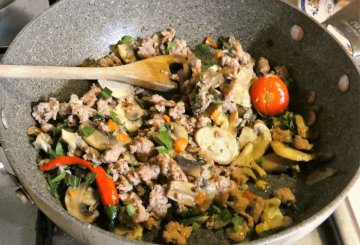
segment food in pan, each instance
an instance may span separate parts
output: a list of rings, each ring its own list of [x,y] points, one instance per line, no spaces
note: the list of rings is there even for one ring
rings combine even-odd
[[[269,174],[282,178],[284,174],[293,176],[300,171],[302,163],[314,160],[318,155],[313,152],[312,132],[308,124],[314,125],[316,114],[309,120],[289,110],[292,92],[290,76],[285,66],[270,67],[268,60],[262,57],[256,61],[242,49],[240,42],[233,36],[219,38],[217,42],[208,37],[200,44],[192,48],[188,47],[186,41],[175,37],[175,29],[169,29],[149,37],[136,39],[126,35],[114,46],[109,54],[103,57],[86,59],[80,66],[111,66],[124,65],[154,56],[168,54],[186,56],[185,64],[172,64],[170,78],[178,83],[179,90],[168,94],[161,94],[124,84],[115,87],[107,81],[92,84],[90,90],[82,95],[72,94],[69,101],[59,102],[55,97],[34,106],[32,114],[38,124],[28,128],[28,133],[33,139],[33,144],[40,152],[38,163],[49,184],[52,195],[60,200],[71,215],[85,222],[96,225],[129,239],[141,240],[147,230],[160,230],[163,243],[183,244],[201,229],[222,230],[229,242],[239,242],[255,239],[271,234],[291,225],[293,220],[287,214],[287,208],[296,206],[296,194],[288,186],[274,186],[267,178]]]

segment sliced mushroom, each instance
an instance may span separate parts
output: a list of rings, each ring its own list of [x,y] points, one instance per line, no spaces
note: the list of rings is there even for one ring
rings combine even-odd
[[[298,134],[305,139],[309,137],[309,129],[306,125],[304,120],[302,116],[298,114],[297,114],[293,117],[295,118],[295,122],[297,129]]]
[[[138,130],[141,126],[142,125],[142,121],[141,117],[135,120],[131,120],[125,116],[127,114],[131,112],[125,112],[125,109],[121,103],[116,106],[115,111],[117,119],[122,123],[126,130],[130,132],[134,132]],[[131,119],[135,117],[131,117],[132,115],[130,115]],[[140,108],[142,110],[140,107],[135,110],[137,110]]]
[[[51,145],[53,142],[51,136],[46,133],[41,133],[37,135],[36,139],[33,143],[36,149],[40,150],[41,149],[45,151],[46,152],[48,152],[49,149],[51,149]]]
[[[242,149],[246,145],[251,142],[255,141],[257,137],[257,134],[255,130],[249,127],[244,127],[241,131],[239,138],[239,148]]]
[[[61,132],[61,139],[65,142],[67,143],[69,151],[75,151],[75,150],[77,147],[77,138],[76,133],[73,133],[68,131],[64,129],[62,129]]]
[[[337,172],[337,170],[332,168],[326,168],[322,169],[316,169],[308,175],[305,181],[306,184],[308,185],[312,185],[324,180],[336,174]]]
[[[187,182],[175,181],[171,181],[170,184],[169,189],[167,193],[167,197],[172,200],[184,205],[189,206],[194,206],[196,205],[195,200],[196,195],[197,196],[198,192],[196,191],[196,187],[194,184]]]
[[[264,155],[261,159],[260,165],[265,171],[270,173],[279,172],[286,172],[289,168],[290,165],[292,165],[294,164],[286,159],[280,157],[273,153],[269,153],[269,154]]]
[[[83,134],[82,136],[86,143],[95,148],[99,150],[105,150],[110,143],[110,141],[109,137],[100,131],[96,129],[95,130],[91,135],[90,135],[86,137]],[[80,131],[85,127],[93,127],[89,122],[85,122],[80,125]]]
[[[169,123],[170,127],[170,131],[171,135],[174,140],[181,138],[183,138],[187,140],[188,142],[188,133],[186,129],[181,125],[177,123],[173,122],[171,122]]]
[[[195,177],[199,177],[201,174],[202,168],[202,164],[198,161],[193,161],[184,157],[180,156],[181,155],[176,155],[176,157],[174,158],[179,165],[186,174]]]
[[[124,63],[128,64],[136,61],[135,53],[133,49],[130,45],[126,44],[120,44],[116,46],[119,53],[121,59]]]
[[[278,141],[272,141],[271,144],[271,146],[274,152],[279,156],[290,160],[297,161],[302,161],[307,162],[313,160],[315,157],[315,155],[302,152],[285,145],[282,143]]]
[[[227,117],[223,111],[222,106],[220,105],[215,106],[217,107],[211,108],[212,109],[210,114],[210,118],[213,120],[216,125],[222,128],[227,129],[229,126],[229,122]]]
[[[238,154],[238,147],[235,136],[226,130],[218,127],[205,127],[198,130],[195,134],[195,140],[203,152],[210,158],[219,164],[224,165],[228,165]]]
[[[112,91],[112,96],[119,99],[122,98],[130,96],[133,94],[133,88],[131,85],[124,83],[119,82],[117,81],[105,80],[99,79],[98,82],[101,87],[104,88],[106,87]]]
[[[238,131],[237,129],[239,122],[239,115],[237,110],[233,111],[235,112],[230,113],[230,115],[228,117],[229,124],[228,128],[227,128],[229,132],[235,136],[236,136]]]
[[[66,208],[71,215],[87,223],[93,223],[95,219],[99,216],[99,212],[97,208],[99,204],[99,200],[98,196],[96,192],[92,187],[82,184],[78,187],[69,187],[65,194],[65,204]]]
[[[143,229],[142,225],[137,224],[134,228],[130,229],[127,227],[121,227],[119,226],[115,227],[114,232],[117,235],[123,236],[127,238],[127,239],[134,240],[141,240],[142,238],[143,233]]]
[[[252,155],[253,149],[253,145],[252,143],[248,143],[242,150],[235,160],[230,164],[232,165],[242,167],[250,167],[252,162],[254,161]]]

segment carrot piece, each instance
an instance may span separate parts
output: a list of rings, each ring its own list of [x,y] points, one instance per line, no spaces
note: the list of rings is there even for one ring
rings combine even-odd
[[[166,123],[169,123],[171,120],[169,116],[167,115],[163,115],[163,118]]]
[[[109,132],[112,132],[116,130],[117,128],[117,124],[111,119],[109,119],[107,123]]]
[[[213,56],[213,59],[220,59],[218,58],[222,57],[223,53],[222,50],[218,50],[220,49],[216,50]]]
[[[215,122],[217,122],[219,117],[219,110],[215,110],[211,113],[210,118]]]
[[[205,45],[206,44],[213,48],[217,48],[217,45],[215,41],[210,38],[212,37],[206,37],[204,43],[205,41]]]
[[[188,143],[188,140],[184,138],[179,138],[175,140],[173,144],[174,151],[178,153],[184,151]]]
[[[244,197],[250,200],[254,199],[255,197],[256,199],[256,195],[249,191],[250,190],[245,190],[244,195]]]
[[[116,138],[117,141],[120,141],[126,144],[130,143],[131,142],[131,138],[127,135],[123,133],[121,133],[117,135]]]
[[[196,204],[201,205],[206,199],[207,197],[201,190],[196,196],[194,199]]]

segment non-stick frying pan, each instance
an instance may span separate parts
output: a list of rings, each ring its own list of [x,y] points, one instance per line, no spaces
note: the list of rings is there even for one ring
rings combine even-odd
[[[292,97],[293,101],[299,101],[309,89],[317,92],[317,103],[323,107],[316,126],[321,135],[317,144],[317,150],[335,152],[336,158],[327,165],[338,170],[336,175],[310,187],[304,185],[302,174],[294,186],[299,210],[291,214],[295,221],[295,225],[277,234],[251,242],[251,244],[269,243],[280,244],[289,243],[305,235],[327,218],[345,196],[351,186],[359,175],[360,149],[360,77],[357,69],[344,49],[318,24],[300,12],[277,0],[241,0],[237,1],[223,0],[146,1],[137,0],[62,0],[26,27],[15,39],[4,57],[3,62],[9,64],[69,65],[74,66],[90,55],[100,56],[106,53],[110,44],[116,43],[122,35],[143,36],[171,27],[176,28],[178,36],[188,40],[193,44],[200,42],[205,35],[215,37],[233,34],[240,39],[245,50],[249,51],[255,58],[267,57],[273,65],[287,65],[297,85],[297,95]],[[31,107],[34,102],[54,96],[61,100],[68,100],[71,93],[83,93],[89,86],[88,81],[72,81],[4,79],[0,81],[0,105],[9,125],[8,129],[0,127],[1,140],[9,160],[17,176],[38,207],[58,225],[80,241],[89,244],[113,244],[121,242],[125,244],[137,243],[125,240],[97,227],[83,223],[69,215],[59,202],[51,196],[48,186],[42,174],[37,168],[35,160],[37,153],[30,143],[25,129],[34,123],[31,114]],[[199,243],[214,244],[218,241],[212,232],[203,232],[193,238],[190,243]],[[300,41],[294,41],[290,36],[290,29],[295,23],[304,29],[304,38]],[[346,74],[350,82],[349,90],[341,93],[338,88],[338,79]],[[295,104],[293,110],[300,110],[301,103]]]

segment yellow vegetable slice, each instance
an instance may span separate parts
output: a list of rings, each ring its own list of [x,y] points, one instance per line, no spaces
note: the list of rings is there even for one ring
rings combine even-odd
[[[313,160],[315,157],[315,155],[302,152],[285,145],[282,143],[278,141],[272,141],[271,144],[271,146],[273,150],[277,155],[290,160],[297,161],[302,161],[307,162]]]

